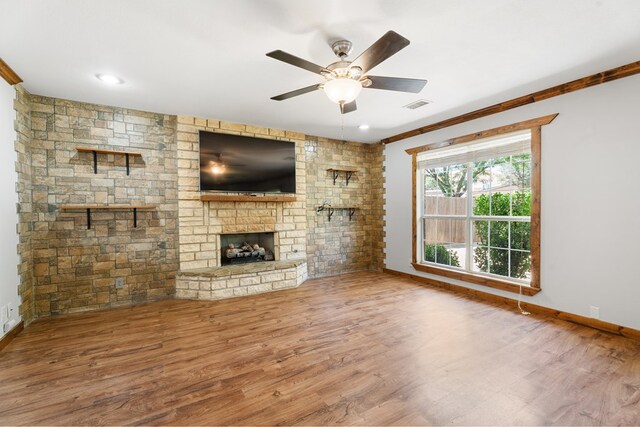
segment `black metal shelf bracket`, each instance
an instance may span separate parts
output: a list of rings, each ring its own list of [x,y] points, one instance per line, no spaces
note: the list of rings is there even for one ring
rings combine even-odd
[[[97,174],[97,152],[95,151],[91,152],[93,153],[94,173],[95,174]]]
[[[333,185],[335,185],[336,181],[339,176],[339,171],[335,170],[331,171],[333,172]]]
[[[332,217],[334,213],[334,208],[330,207],[328,207],[328,221],[330,222]]]
[[[353,216],[355,213],[355,208],[349,208],[349,221],[351,221]]]
[[[352,176],[352,171],[346,171],[345,174],[346,181],[346,185],[347,187]]]
[[[130,176],[130,155],[129,153],[125,153],[126,167],[126,174]],[[97,151],[92,151],[93,155],[93,164],[94,174],[98,174],[97,165]]]
[[[91,209],[87,207],[86,211],[87,221],[87,229],[91,229]],[[137,228],[137,208],[132,208],[133,214],[133,220],[134,228]]]

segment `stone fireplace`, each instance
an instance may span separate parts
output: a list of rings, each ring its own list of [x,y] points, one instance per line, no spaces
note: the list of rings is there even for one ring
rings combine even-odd
[[[220,234],[220,265],[224,266],[229,265],[258,262],[273,261],[277,259],[275,256],[275,241],[273,232],[260,232],[262,233]]]
[[[177,134],[178,184],[179,271],[176,276],[176,298],[211,300],[249,295],[297,287],[307,279],[307,220],[306,197],[305,135],[298,133],[229,123],[186,116],[178,116]],[[199,131],[228,133],[292,141],[296,147],[296,194],[288,197],[277,197],[267,194],[258,194],[209,193],[200,191],[199,142]],[[239,249],[231,252],[232,258],[227,257],[227,249]]]

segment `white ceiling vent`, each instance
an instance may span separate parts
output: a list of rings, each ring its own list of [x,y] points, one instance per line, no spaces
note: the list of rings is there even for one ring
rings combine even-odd
[[[402,107],[413,110],[422,107],[428,104],[432,103],[432,101],[423,99],[422,99],[415,101],[404,106]]]

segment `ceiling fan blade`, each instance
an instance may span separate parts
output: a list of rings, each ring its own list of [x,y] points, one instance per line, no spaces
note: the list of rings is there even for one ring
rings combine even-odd
[[[364,86],[367,88],[415,93],[419,93],[423,89],[427,82],[427,80],[417,79],[374,76],[369,75],[364,78],[371,80],[370,86]]]
[[[409,45],[410,41],[397,33],[393,31],[389,31],[384,35],[352,62],[351,67],[356,66],[360,67],[364,74],[405,47]]]
[[[357,110],[356,100],[352,101],[352,102],[344,104],[340,104],[341,115],[342,114],[346,114],[353,111]]]
[[[320,88],[320,84],[317,84],[289,92],[276,96],[270,98],[273,100],[280,101],[288,99],[297,96],[314,91]]]
[[[297,67],[319,74],[324,74],[331,73],[331,71],[323,67],[303,59],[290,54],[281,50],[276,50],[265,54],[268,56],[273,58],[284,62]]]

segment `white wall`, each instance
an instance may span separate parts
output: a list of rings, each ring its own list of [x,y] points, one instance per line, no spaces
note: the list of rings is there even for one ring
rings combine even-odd
[[[591,305],[600,307],[600,320],[640,329],[640,74],[480,119],[387,145],[385,150],[386,240],[386,268],[432,278],[516,299],[514,294],[418,272],[411,267],[411,158],[404,149],[554,113],[560,114],[552,123],[542,127],[541,250],[541,292],[534,296],[522,298],[531,303],[589,317]]]
[[[17,253],[18,236],[17,231],[18,216],[16,208],[18,201],[16,190],[17,175],[15,171],[16,155],[14,144],[16,137],[14,122],[16,116],[13,106],[15,95],[15,89],[0,78],[0,310],[6,310],[10,305],[13,310],[8,313],[8,320],[5,324],[8,332],[20,319],[18,312],[20,302],[18,294],[19,277],[17,272],[19,260]],[[0,322],[0,336],[5,335],[2,322]]]

